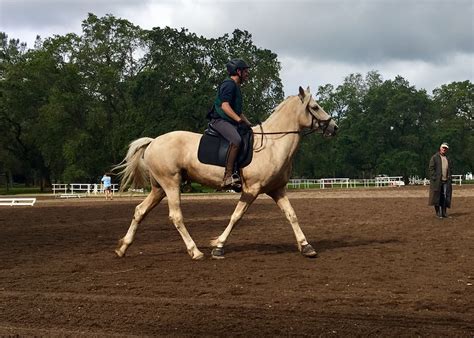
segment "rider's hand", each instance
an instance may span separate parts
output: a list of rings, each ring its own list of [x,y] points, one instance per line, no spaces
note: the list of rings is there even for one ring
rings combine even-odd
[[[239,123],[239,124],[248,128],[251,128],[252,126],[252,125],[246,118],[242,118]]]

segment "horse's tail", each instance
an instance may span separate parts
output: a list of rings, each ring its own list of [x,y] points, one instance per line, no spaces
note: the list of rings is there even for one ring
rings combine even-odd
[[[143,157],[145,151],[148,146],[154,139],[152,138],[145,137],[133,141],[129,146],[128,152],[122,162],[118,165],[114,167],[114,171],[119,171],[119,175],[121,178],[121,183],[120,190],[122,193],[127,186],[135,187],[145,187],[149,182],[149,173]]]

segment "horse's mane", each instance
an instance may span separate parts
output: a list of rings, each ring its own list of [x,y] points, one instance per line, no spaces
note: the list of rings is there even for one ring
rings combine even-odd
[[[283,107],[284,106],[289,103],[290,100],[296,96],[294,95],[289,95],[291,96],[287,96],[282,102],[278,104],[276,108],[274,110],[272,114],[278,112],[276,111],[280,111]]]
[[[295,95],[293,95],[286,97],[283,101],[279,103],[269,115],[265,122],[271,121],[272,117],[277,116],[278,116],[278,113],[284,109],[289,103],[291,100],[291,99],[295,97]]]

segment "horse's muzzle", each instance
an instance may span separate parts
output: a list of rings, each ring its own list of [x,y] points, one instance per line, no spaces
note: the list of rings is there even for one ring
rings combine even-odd
[[[336,132],[338,128],[337,124],[332,121],[331,122],[325,130],[324,133],[325,136],[336,136]]]

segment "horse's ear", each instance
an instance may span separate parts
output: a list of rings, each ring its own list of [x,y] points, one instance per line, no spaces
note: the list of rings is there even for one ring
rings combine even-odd
[[[310,86],[309,87],[308,85],[306,90],[309,94],[311,91],[310,90]]]
[[[306,95],[305,92],[301,86],[299,88],[299,97],[301,100],[303,102]]]

